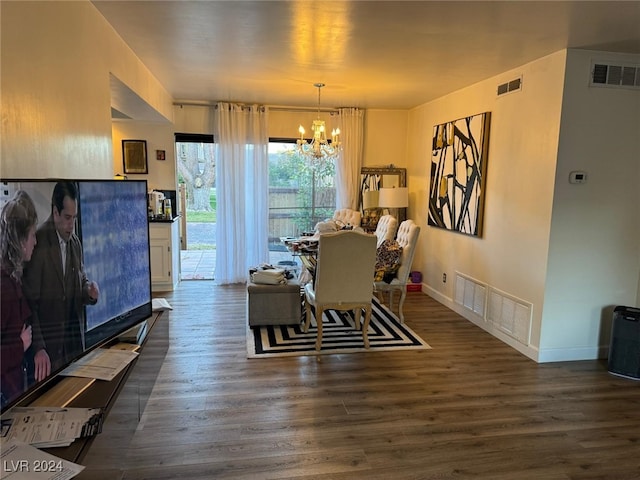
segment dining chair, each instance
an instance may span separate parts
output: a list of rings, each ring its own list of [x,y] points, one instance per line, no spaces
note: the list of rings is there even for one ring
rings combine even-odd
[[[344,225],[350,225],[355,228],[361,226],[361,221],[362,215],[360,211],[346,208],[335,210],[334,214],[332,219],[339,222]]]
[[[383,281],[379,281],[375,282],[375,289],[377,297],[384,303],[383,293],[386,292],[389,296],[389,309],[393,311],[393,296],[396,291],[400,291],[400,296],[398,312],[401,323],[404,323],[403,306],[405,299],[408,279],[415,252],[417,241],[421,228],[410,219],[402,222],[398,229],[396,240],[402,248],[401,261],[399,268],[390,283]]]
[[[304,329],[306,333],[310,326],[312,313],[311,306],[315,308],[317,331],[316,350],[320,352],[322,345],[322,319],[324,310],[354,311],[354,324],[356,330],[362,329],[363,340],[365,348],[370,348],[367,334],[369,323],[371,318],[376,250],[376,236],[356,231],[345,230],[337,232],[320,235],[314,282],[305,285],[306,316]],[[364,310],[364,321],[361,326],[361,316]]]
[[[384,215],[379,218],[374,234],[375,234],[377,238],[377,248],[385,240],[393,240],[395,237],[398,224],[397,220],[394,216],[390,215]]]

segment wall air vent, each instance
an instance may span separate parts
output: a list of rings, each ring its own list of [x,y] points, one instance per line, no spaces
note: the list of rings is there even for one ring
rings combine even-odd
[[[624,88],[640,88],[640,66],[632,65],[617,65],[593,62],[590,74],[590,86],[600,86]]]
[[[529,345],[532,319],[532,313],[533,305],[530,303],[515,297],[492,287],[489,287],[486,320],[494,325],[494,327],[505,333],[525,345]]]
[[[479,316],[483,318],[485,314],[486,294],[487,286],[478,281],[471,278],[460,273],[456,272],[455,295],[454,301]]]
[[[497,90],[497,95],[499,96],[521,90],[522,84],[522,76],[512,80],[508,82],[498,85]]]

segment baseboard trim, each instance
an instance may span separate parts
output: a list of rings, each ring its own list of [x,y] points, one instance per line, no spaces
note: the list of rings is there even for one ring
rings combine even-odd
[[[539,363],[571,361],[594,360],[607,357],[604,347],[580,347],[578,348],[571,348],[553,349],[555,348],[544,349],[539,352]]]

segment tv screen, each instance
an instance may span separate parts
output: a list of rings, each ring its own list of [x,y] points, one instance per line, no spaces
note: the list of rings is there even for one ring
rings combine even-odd
[[[18,308],[11,289],[5,291],[5,283],[14,281],[8,279],[3,264],[2,327],[1,345],[2,361],[2,412],[31,395],[72,362],[151,316],[151,284],[146,181],[116,180],[5,180],[1,182],[0,202],[3,206],[16,198],[16,192],[26,192],[36,209],[38,221],[37,241],[29,261],[24,262],[22,278],[18,284],[27,306]],[[23,334],[22,324],[30,328],[30,341],[15,336]],[[26,349],[21,360],[16,345],[20,340]],[[11,224],[3,222],[1,227],[8,230]],[[15,311],[20,311],[21,319],[16,319]],[[15,370],[18,366],[21,370],[21,378]]]

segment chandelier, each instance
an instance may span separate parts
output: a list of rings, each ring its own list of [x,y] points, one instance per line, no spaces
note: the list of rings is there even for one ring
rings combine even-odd
[[[318,90],[318,118],[314,120],[312,126],[313,136],[310,143],[304,138],[305,130],[301,124],[298,130],[301,137],[297,140],[297,144],[299,153],[311,160],[317,160],[327,158],[335,157],[340,150],[341,144],[339,138],[340,132],[339,128],[332,130],[330,142],[327,140],[325,122],[320,119],[320,96],[321,88],[326,85],[322,83],[315,83],[314,85]]]

